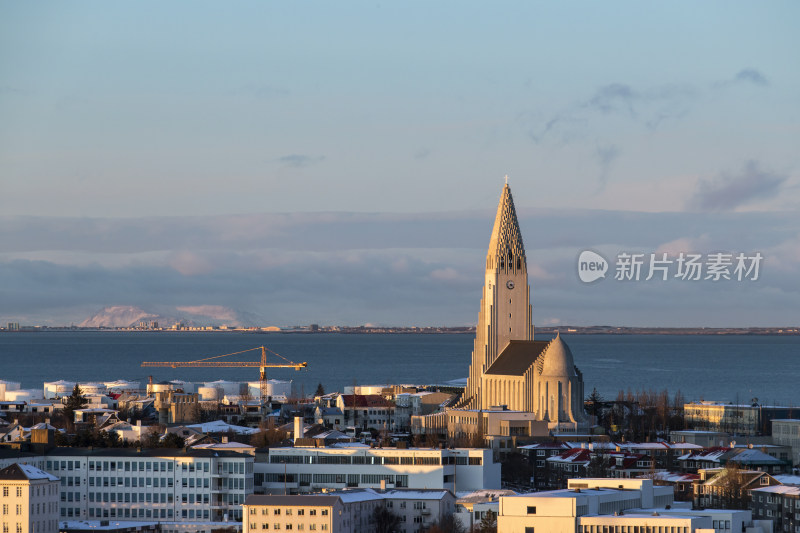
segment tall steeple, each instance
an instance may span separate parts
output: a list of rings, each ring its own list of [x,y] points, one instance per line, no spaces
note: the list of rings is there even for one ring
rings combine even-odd
[[[510,340],[533,340],[532,314],[525,251],[510,189],[507,182],[502,191],[487,253],[485,279],[467,389],[464,396],[464,406],[475,409],[485,409],[489,407],[487,398],[481,396],[481,379],[486,370],[497,358]]]
[[[499,268],[504,271],[525,268],[525,253],[522,238],[517,219],[510,188],[507,183],[503,188],[490,240],[487,256],[487,269]]]

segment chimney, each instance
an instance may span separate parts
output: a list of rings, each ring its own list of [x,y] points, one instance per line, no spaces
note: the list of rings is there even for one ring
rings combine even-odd
[[[304,422],[302,416],[295,416],[294,421],[294,439],[296,443],[296,440],[304,437]]]
[[[380,483],[380,487],[381,491],[385,491],[386,489],[386,479],[381,479]]]

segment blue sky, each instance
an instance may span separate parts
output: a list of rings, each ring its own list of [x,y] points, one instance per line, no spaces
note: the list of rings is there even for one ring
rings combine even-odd
[[[0,321],[76,323],[107,305],[134,305],[164,311],[185,306],[217,306],[270,323],[470,324],[477,320],[483,259],[504,173],[509,175],[532,268],[535,323],[737,326],[798,323],[796,275],[800,274],[800,150],[800,37],[792,26],[800,11],[795,2],[614,3],[326,3],[210,2],[137,4],[22,2],[0,5],[0,273]],[[765,256],[763,278],[750,284],[579,284],[574,259],[587,247],[612,256],[620,250],[761,251]]]

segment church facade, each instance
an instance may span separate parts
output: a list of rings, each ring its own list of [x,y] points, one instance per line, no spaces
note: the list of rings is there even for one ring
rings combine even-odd
[[[467,420],[484,419],[480,430],[484,432],[495,425],[490,418],[503,418],[506,431],[527,427],[527,434],[574,433],[587,430],[591,423],[583,408],[584,387],[581,373],[575,365],[570,349],[558,334],[553,340],[535,340],[526,255],[510,189],[507,183],[502,192],[490,240],[486,261],[485,279],[467,385],[459,403],[446,411],[446,417],[419,423],[432,429],[437,426],[451,435],[458,433],[452,424]]]

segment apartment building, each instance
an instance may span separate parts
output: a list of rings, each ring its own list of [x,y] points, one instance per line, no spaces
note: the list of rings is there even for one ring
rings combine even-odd
[[[61,477],[60,516],[62,520],[78,519],[89,520],[117,519],[121,520],[209,521],[242,520],[241,506],[247,496],[253,492],[253,456],[229,451],[213,450],[108,448],[104,449],[76,448],[56,448],[45,455],[45,470]]]
[[[777,445],[788,446],[791,448],[791,461],[793,465],[800,465],[800,419],[777,419],[772,421],[772,433],[773,443]]]
[[[257,451],[254,472],[255,493],[272,494],[289,494],[306,493],[347,488],[379,488],[383,485],[389,488],[421,488],[444,489],[452,491],[469,491],[500,488],[500,464],[494,462],[491,450],[466,448],[448,449],[420,448],[378,448],[333,446],[329,447],[294,447],[261,449]]]
[[[792,486],[778,485],[760,488],[755,488],[750,491],[751,501],[751,507],[754,518],[773,521],[775,525],[775,531],[782,531],[795,533],[800,531],[800,487]]]
[[[592,532],[605,531],[602,526],[607,525],[603,520],[598,520],[596,516],[618,514],[633,509],[657,507],[663,508],[673,503],[672,487],[654,486],[651,479],[639,479],[587,478],[569,480],[567,489],[501,497],[498,520],[498,531],[505,533],[526,533],[534,531],[561,532],[571,532],[582,531],[580,517],[592,517],[586,524]]]
[[[393,529],[396,533],[416,533],[424,531],[454,512],[455,497],[448,490],[435,490],[395,489],[378,491],[370,489],[349,489],[322,494],[290,495],[250,495],[246,501],[244,508],[244,533],[260,533],[264,531],[286,530],[297,531],[324,531],[334,533],[369,533],[379,529],[377,522],[381,518],[375,514],[382,511],[387,515],[394,515],[397,521]]]
[[[15,463],[0,470],[0,521],[3,533],[57,533],[59,513],[59,481],[57,477],[30,465]]]

